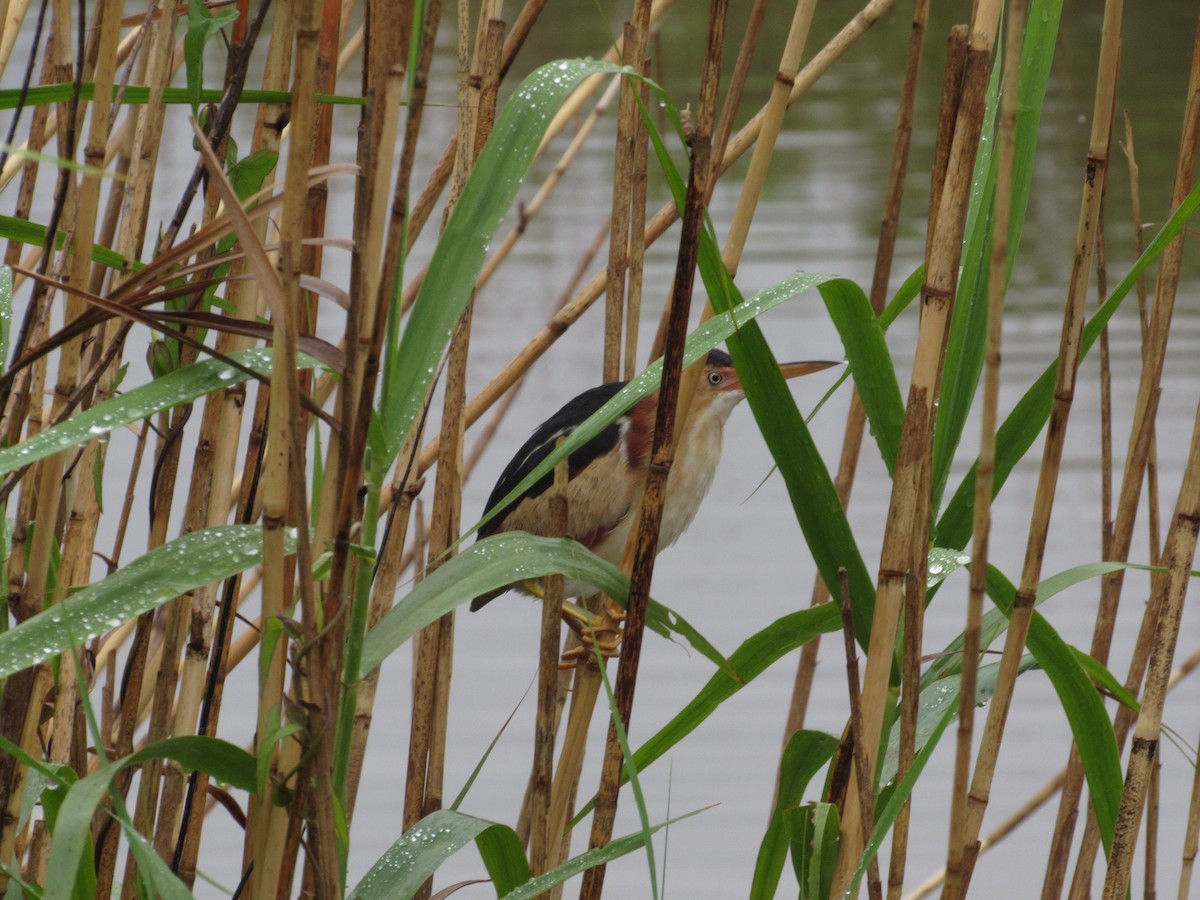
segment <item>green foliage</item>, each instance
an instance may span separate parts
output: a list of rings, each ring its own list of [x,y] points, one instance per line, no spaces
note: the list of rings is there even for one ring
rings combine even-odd
[[[780,764],[779,786],[770,822],[761,842],[749,896],[750,900],[773,900],[791,844],[789,830],[785,824],[785,818],[800,810],[803,794],[813,776],[830,760],[839,742],[834,736],[821,732],[800,730],[789,739]]]
[[[198,115],[203,83],[203,65],[204,49],[208,42],[224,28],[236,21],[238,14],[237,8],[222,9],[214,13],[204,3],[190,3],[187,7],[187,29],[183,41],[184,60],[186,73],[187,94],[193,115]]]
[[[148,552],[106,578],[86,586],[63,601],[21,622],[18,626],[0,634],[0,679],[50,658],[201,585],[219,581],[262,561],[262,528],[257,526],[232,525],[209,528],[188,534]],[[289,552],[294,552],[294,537],[288,536]]]
[[[0,476],[63,451],[106,436],[118,429],[219,390],[230,388],[247,380],[254,373],[270,375],[272,352],[270,348],[258,348],[234,353],[228,357],[250,371],[243,371],[217,359],[206,360],[167,374],[148,383],[74,415],[65,422],[41,432],[12,447],[0,449]],[[301,368],[316,367],[316,360],[299,353],[298,363]]]

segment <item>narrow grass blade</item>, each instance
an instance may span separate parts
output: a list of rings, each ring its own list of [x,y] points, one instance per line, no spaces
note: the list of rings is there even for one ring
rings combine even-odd
[[[973,192],[972,209],[965,240],[959,292],[948,344],[935,439],[932,483],[934,509],[940,506],[945,484],[979,384],[985,354],[988,283],[988,261],[993,238],[992,214],[998,161],[992,153],[994,141],[987,140],[981,144],[976,171],[987,173]],[[1061,15],[1062,0],[1032,0],[1022,43],[1017,103],[1021,112],[1016,123],[1006,279],[1011,272],[1018,252],[1031,190],[1040,122]],[[993,123],[998,79],[993,71],[986,122]]]
[[[789,848],[788,834],[784,822],[784,811],[797,808],[810,781],[832,756],[838,742],[834,736],[818,731],[800,730],[789,740],[781,761],[779,787],[771,820],[761,842],[749,895],[750,900],[772,900],[775,896]]]
[[[802,900],[822,900],[830,895],[840,839],[840,820],[837,808],[833,803],[814,802],[788,811],[784,818],[789,826],[793,864]]]
[[[250,376],[220,360],[210,359],[170,373],[73,416],[65,422],[41,432],[14,446],[0,450],[0,476],[62,451],[108,435],[117,429],[214,392],[246,381]],[[269,375],[271,370],[272,349],[257,348],[231,354],[230,358],[259,374]],[[304,369],[318,366],[317,360],[304,354],[298,354],[298,364]]]
[[[157,742],[138,752],[108,764],[70,786],[55,819],[45,888],[47,897],[67,897],[74,891],[85,848],[90,846],[92,820],[97,807],[109,790],[113,778],[124,769],[149,759],[173,758],[189,770],[202,769],[220,780],[229,780],[238,787],[253,789],[254,759],[243,750],[218,739],[194,736]],[[181,884],[164,865],[152,876],[163,892],[159,896],[182,897],[189,896]]]
[[[395,355],[384,360],[383,395],[380,412],[384,461],[390,463],[420,411],[452,331],[472,293],[488,247],[513,202],[554,113],[582,80],[594,74],[632,72],[623,66],[591,60],[566,60],[545,64],[526,78],[506,103],[477,161],[432,256]]]
[[[1090,797],[1106,854],[1110,850],[1123,787],[1123,773],[1115,733],[1103,700],[1085,669],[1077,658],[1076,653],[1040,613],[1034,612],[1030,625],[1027,641],[1028,650],[1051,681],[1068,722],[1085,771]],[[1015,598],[1016,588],[997,570],[989,567],[988,594],[1006,615],[1010,614]]]
[[[1022,459],[1044,427],[1051,408],[1057,365],[1054,361],[1027,391],[996,433],[996,461],[992,492],[994,497],[1000,491],[1017,462]],[[1127,274],[1114,288],[1105,302],[1086,324],[1081,346],[1081,355],[1085,356],[1120,305],[1147,269],[1182,230],[1200,206],[1200,182],[1196,183],[1182,204],[1171,216]],[[964,548],[971,535],[976,470],[973,464],[939,519],[933,540],[940,546]]]
[[[397,840],[375,863],[363,878],[347,895],[347,900],[400,900],[412,897],[446,859],[467,844],[487,834],[485,865],[490,857],[506,873],[520,873],[521,867],[506,859],[515,851],[524,863],[524,854],[516,834],[509,827],[450,810],[438,810],[425,817]],[[527,862],[517,884],[529,881]],[[503,881],[509,881],[509,874],[503,874]],[[498,896],[503,892],[498,882]]]
[[[728,659],[728,667],[715,673],[691,701],[662,728],[635,752],[633,762],[639,771],[643,771],[697,728],[722,704],[778,660],[818,635],[833,632],[841,628],[840,613],[835,604],[825,604],[787,615],[747,639]],[[575,821],[579,821],[591,808],[590,800],[577,815]]]
[[[262,529],[251,525],[230,525],[206,529],[188,534],[153,550],[99,582],[88,585],[60,603],[32,617],[0,635],[0,678],[4,678],[86,641],[193,588],[223,579],[262,561]],[[293,552],[294,536],[288,535],[288,552]]]
[[[640,849],[645,839],[644,834],[640,831],[611,841],[603,847],[582,853],[543,875],[529,881],[513,891],[501,895],[504,900],[534,900],[552,888],[597,865],[604,864]],[[653,833],[697,814],[703,810],[693,812],[671,819],[651,828]]]
[[[820,285],[820,292],[830,316],[841,337],[853,379],[882,458],[889,472],[893,470],[898,449],[904,414],[904,405],[895,371],[895,367],[886,344],[882,327],[866,295],[858,285],[847,279],[836,279]]]

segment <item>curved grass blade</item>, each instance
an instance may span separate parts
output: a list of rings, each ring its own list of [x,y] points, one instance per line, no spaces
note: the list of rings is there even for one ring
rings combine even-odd
[[[1049,416],[1057,367],[1055,360],[1027,391],[997,431],[995,452],[996,461],[992,492],[993,496],[999,493],[1016,463],[1022,459],[1044,427]],[[1182,203],[1169,218],[1140,257],[1085,326],[1081,347],[1081,357],[1087,354],[1112,316],[1145,271],[1181,231],[1200,207],[1200,182],[1197,182]],[[974,463],[939,518],[933,539],[939,546],[964,548],[971,535],[976,469]]]
[[[472,841],[480,841],[485,834],[488,851],[484,855],[485,864],[516,853],[524,864],[523,875],[515,884],[529,881],[528,868],[519,839],[509,827],[450,810],[438,810],[425,817],[397,840],[372,867],[347,896],[347,900],[377,900],[412,897],[446,859]],[[520,873],[522,866],[507,860],[501,865],[502,878],[507,888],[511,870]],[[499,881],[496,886],[498,895],[502,893]],[[489,873],[496,877],[489,864]]]
[[[893,472],[904,416],[904,405],[892,360],[885,341],[882,327],[866,295],[858,285],[847,279],[837,279],[822,284],[819,289],[831,319],[841,336],[853,379],[882,458],[889,473]]]
[[[571,859],[547,873],[531,880],[514,890],[502,895],[503,900],[532,900],[544,894],[552,888],[593,867],[610,862],[640,848],[646,836],[640,831],[611,841],[603,847],[588,851]],[[652,828],[651,834],[704,811],[697,810],[666,821]]]
[[[1101,696],[1076,654],[1042,615],[1034,611],[1030,624],[1026,647],[1051,681],[1067,719],[1085,771],[1090,798],[1107,856],[1110,849],[1123,787],[1123,773],[1115,733]],[[1011,615],[1016,589],[997,569],[989,567],[987,583],[988,594],[1006,615]]]
[[[986,194],[973,190],[972,215],[965,240],[959,295],[965,303],[957,301],[949,338],[935,436],[932,484],[933,509],[939,508],[955,452],[960,442],[981,375],[985,355],[989,259],[993,236],[993,205],[998,161],[991,153],[994,140],[981,143],[976,171],[988,173],[981,183],[986,186]],[[1019,248],[1031,188],[1040,122],[1061,15],[1062,0],[1035,0],[1031,4],[1022,43],[1017,103],[1021,112],[1016,123],[1009,230],[1007,237],[1008,255],[1005,278],[1011,273]],[[998,61],[991,81],[986,122],[995,123]]]
[[[205,737],[193,736],[160,741],[119,760],[109,763],[71,785],[57,813],[51,846],[45,891],[47,897],[67,897],[73,891],[85,847],[89,846],[92,821],[97,807],[109,790],[113,778],[122,770],[150,759],[173,758],[189,770],[202,769],[220,780],[228,780],[240,787],[253,789],[254,760],[248,753],[222,740]],[[154,880],[165,892],[163,896],[188,896],[188,892],[164,865],[154,871]]]
[[[0,476],[29,465],[54,454],[105,436],[122,427],[145,419],[161,411],[191,402],[200,397],[245,381],[251,376],[217,359],[209,359],[170,373],[73,416],[65,422],[41,432],[14,446],[0,449]],[[230,358],[259,374],[270,376],[272,349],[256,348],[230,354]],[[298,353],[298,363],[303,369],[318,366],[316,359]]]
[[[778,660],[818,635],[833,632],[841,628],[840,612],[834,604],[824,604],[784,616],[744,641],[735,652],[728,657],[728,667],[716,672],[691,701],[662,728],[636,751],[633,757],[633,765],[642,772],[698,727],[722,704]],[[590,800],[576,816],[574,822],[578,822],[593,807]],[[622,784],[627,778],[627,771],[623,771]]]
[[[255,525],[226,525],[190,533],[151,551],[101,581],[86,586],[63,601],[27,619],[18,626],[0,634],[0,680],[107,631],[136,616],[201,585],[215,582],[262,562],[262,528]],[[288,533],[287,552],[294,552],[295,534]]]
[[[771,820],[761,842],[748,900],[772,900],[775,896],[789,848],[788,835],[784,820],[784,811],[798,808],[804,792],[810,780],[832,756],[838,742],[837,738],[823,732],[800,730],[789,740],[781,761],[779,787]]]
[[[471,296],[489,244],[509,211],[553,115],[581,81],[594,74],[635,74],[624,66],[592,60],[566,60],[545,64],[522,81],[496,121],[494,128],[477,161],[432,256],[396,352],[384,361],[383,392],[379,417],[382,428],[383,462],[389,465],[419,414],[453,330]]]
[[[616,567],[594,555],[573,540],[544,538],[521,532],[508,532],[478,542],[441,566],[391,609],[367,635],[363,644],[361,661],[355,680],[365,677],[418,631],[451,610],[483,593],[520,581],[560,573],[595,586],[621,603],[628,595],[628,582]]]

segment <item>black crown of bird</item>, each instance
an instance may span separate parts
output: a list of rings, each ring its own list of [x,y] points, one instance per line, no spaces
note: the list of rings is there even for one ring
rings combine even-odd
[[[620,563],[648,471],[659,393],[655,391],[645,397],[569,456],[567,485],[555,488],[551,471],[502,508],[479,530],[478,539],[517,530],[550,537],[550,499],[558,489],[567,493],[567,535],[615,566]],[[657,552],[671,546],[690,525],[713,480],[720,456],[725,421],[745,394],[729,354],[715,348],[708,353],[668,478]],[[559,440],[573,432],[628,383],[618,380],[583,391],[541,424],[513,457],[500,476],[487,502],[486,511],[498,505],[554,450]],[[541,585],[536,582],[520,582],[477,596],[469,606],[474,612],[510,588],[541,597]],[[785,378],[813,373],[841,363],[826,361],[781,363],[780,368]],[[596,590],[568,579],[564,586],[564,597],[589,597]]]

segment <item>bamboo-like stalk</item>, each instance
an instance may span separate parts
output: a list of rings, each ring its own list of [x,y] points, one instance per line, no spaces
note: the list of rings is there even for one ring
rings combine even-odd
[[[1193,523],[1200,517],[1200,414],[1199,410],[1184,475],[1162,561],[1169,573],[1138,719],[1132,742],[1124,789],[1117,818],[1103,892],[1104,900],[1117,900],[1127,894],[1133,857],[1150,774],[1157,754],[1163,707],[1176,645],[1183,605],[1196,548],[1197,533]]]
[[[908,52],[899,103],[889,176],[869,300],[877,314],[883,310],[887,295],[911,144],[917,80],[924,43],[930,0],[915,0]],[[856,390],[852,395],[842,442],[842,448],[834,484],[842,507],[848,508],[865,429],[865,412]],[[820,647],[819,636],[804,645],[800,652],[784,734],[783,747],[804,724]],[[830,594],[819,573],[814,579],[810,607],[828,601]]]
[[[1163,252],[1149,331],[1143,335],[1143,365],[1133,417],[1130,439],[1109,556],[1118,561],[1127,560],[1141,491],[1143,470],[1150,478],[1155,422],[1166,347],[1178,280],[1182,246],[1174,242]],[[1196,102],[1200,73],[1195,50],[1200,40],[1194,45],[1172,203],[1175,207],[1188,190],[1180,185],[1191,184],[1200,117]],[[1106,660],[1112,634],[1112,624],[1124,579],[1106,575],[1101,582],[1101,604],[1091,650],[1096,659]],[[1100,836],[1090,820],[1081,843],[1072,894],[1082,890],[1085,880],[1089,886]],[[1155,628],[1150,607],[1131,663],[1127,680],[1137,692]],[[1082,778],[1081,767],[1077,764],[1072,768],[1059,816],[1060,822],[1077,807]],[[1122,745],[1133,716],[1119,709],[1114,726]],[[1152,495],[1152,528],[1157,531],[1156,489]],[[1046,896],[1057,887],[1048,874]]]
[[[987,341],[973,521],[973,548],[966,624],[964,630],[957,738],[946,869],[946,895],[957,897],[963,888],[964,858],[968,852],[964,831],[974,729],[981,628],[991,532],[991,507],[1000,381],[1001,332],[1009,248],[1008,243],[1015,148],[1016,106],[1021,49],[1025,23],[1025,0],[1010,0],[1007,13],[998,134],[999,152],[995,193],[993,234],[988,285]]]
[[[1073,397],[1098,210],[1106,178],[1119,47],[1119,28],[1122,0],[1111,0],[1106,6],[1092,129],[1077,233],[1076,250],[1064,313],[1056,377],[1055,399],[1050,416],[1023,568],[1002,656],[999,673],[971,785],[964,846],[971,846],[979,833],[1021,657],[1024,648],[1039,581],[1068,418]],[[963,882],[964,890],[969,883],[970,869],[966,871]]]
[[[847,573],[844,567],[838,570],[839,582],[839,597],[849,698],[850,739],[852,746],[856,772],[856,783],[862,815],[862,838],[865,844],[874,829],[874,792],[871,778],[867,773],[869,768],[864,744],[861,738],[862,728],[859,669],[853,623],[853,614]],[[868,867],[868,893],[871,900],[879,900],[882,895],[878,858],[873,856]]]
[[[553,780],[553,759],[558,720],[559,673],[558,668],[564,583],[561,574],[546,578],[542,609],[536,719],[533,746],[533,762],[528,801],[530,827],[529,836],[529,854],[531,875],[540,875],[552,868],[550,831],[551,791]],[[550,532],[552,536],[566,535],[568,519],[566,486],[568,481],[568,461],[564,459],[554,468],[554,491],[550,498]]]
[[[248,224],[237,231],[271,310],[274,331],[271,392],[263,470],[263,585],[262,614],[265,622],[289,606],[297,569],[306,640],[313,641],[322,626],[311,589],[311,567],[307,556],[308,528],[300,527],[297,559],[290,565],[284,551],[284,528],[290,515],[305,518],[305,505],[293,503],[293,490],[304,491],[303,456],[293,424],[298,413],[295,354],[303,252],[301,245],[307,167],[312,158],[313,95],[320,9],[315,0],[297,0],[295,17],[296,37],[291,114],[293,130],[284,185],[285,191],[278,274],[269,264]],[[290,843],[296,833],[288,824],[294,818],[272,802],[273,790],[294,774],[299,757],[297,743],[289,740],[269,751],[271,758],[271,787],[263,797],[252,798],[247,835],[248,864],[254,864],[250,882],[253,897],[266,898],[288,889],[294,858]],[[274,721],[281,720],[287,640],[282,635],[262,669],[257,724],[257,742],[266,740]],[[331,829],[319,827],[310,837],[309,853],[315,855],[324,887],[336,885],[338,868]],[[321,702],[310,693],[314,685],[299,676],[298,695],[303,702]],[[327,778],[319,780],[315,806],[324,807],[325,792],[332,790]],[[323,677],[318,655],[306,663],[314,681]],[[330,736],[309,732],[310,740],[321,742]],[[304,793],[305,779],[296,781],[298,792]]]
[[[618,719],[628,734],[649,596],[668,479],[681,436],[677,428],[677,409],[687,410],[687,398],[680,392],[683,369],[683,353],[700,239],[712,172],[710,155],[718,92],[721,52],[724,39],[727,0],[712,0],[693,136],[689,136],[691,156],[667,336],[664,348],[662,385],[659,390],[650,465],[644,490],[622,558],[622,571],[631,571],[628,601],[615,689],[615,706],[610,724],[588,846],[601,848],[610,841],[614,823],[623,757],[617,729]],[[586,871],[580,893],[581,900],[597,900],[601,896],[606,866],[600,865]]]
[[[883,546],[863,691],[864,737],[872,767],[877,757],[900,615],[906,592],[916,590],[923,598],[928,549],[926,537],[930,519],[929,475],[935,415],[944,349],[954,297],[969,190],[983,115],[987,81],[1000,10],[1000,2],[977,3],[968,46],[962,93],[950,148],[945,185],[938,199],[936,218],[930,225],[932,236],[922,299],[920,328]],[[842,835],[834,881],[835,891],[846,890],[861,850],[860,815],[856,794],[850,793],[841,820]]]
[[[634,159],[642,150],[637,143],[646,141],[640,127],[641,116],[636,102],[641,86],[631,80],[622,79],[618,109],[616,143],[614,154],[614,177],[610,218],[610,242],[606,276],[606,300],[602,366],[602,383],[617,381],[622,374],[621,351],[623,346],[626,282],[630,261],[630,225],[632,213]],[[647,0],[635,0],[631,20],[624,25],[622,52],[626,63],[640,70],[647,46],[651,3]],[[637,328],[637,322],[629,322],[628,328]]]

